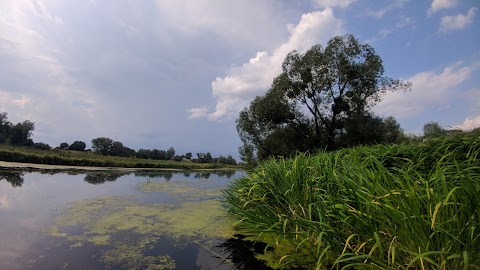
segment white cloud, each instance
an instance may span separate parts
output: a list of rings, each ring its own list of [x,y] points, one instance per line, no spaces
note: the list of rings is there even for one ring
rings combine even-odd
[[[462,14],[458,14],[454,16],[446,16],[442,17],[440,25],[440,31],[443,32],[447,32],[453,30],[459,30],[463,29],[468,25],[472,23],[475,17],[477,10],[478,9],[473,7],[468,10],[468,11],[466,15]]]
[[[367,11],[367,15],[375,18],[378,19],[382,18],[384,15],[398,8],[402,8],[407,0],[393,0],[395,1],[391,1],[390,4],[381,9],[377,10],[369,10]]]
[[[345,8],[347,7],[351,4],[357,1],[358,0],[312,0],[315,6],[318,7],[323,8],[332,7],[330,8],[337,7]]]
[[[8,91],[2,90],[0,88],[0,111],[9,111],[9,109],[13,106],[23,109],[27,103],[28,104],[31,100],[27,97],[26,96],[14,97],[7,92]]]
[[[305,51],[315,44],[325,44],[329,38],[342,32],[342,22],[334,16],[333,11],[328,8],[323,11],[314,12],[302,15],[299,23],[294,27],[290,26],[291,34],[287,41],[272,52],[271,54],[265,51],[259,52],[246,63],[241,66],[235,66],[230,68],[229,75],[223,77],[218,77],[212,83],[212,94],[217,100],[215,111],[210,113],[206,113],[205,107],[193,108],[189,110],[190,118],[197,118],[202,116],[210,120],[217,120],[234,116],[243,108],[247,106],[254,97],[263,93],[269,88],[274,77],[281,73],[281,65],[286,55],[292,50]]]
[[[208,115],[208,107],[204,106],[201,107],[188,109],[188,113],[190,113],[190,114],[189,118],[192,119],[206,117],[204,116]]]
[[[473,117],[472,118],[468,117],[466,118],[462,124],[456,125],[453,127],[463,130],[471,130],[475,128],[480,127],[480,114],[479,116]]]
[[[457,4],[457,0],[433,0],[431,6],[427,12],[429,16],[436,12],[442,9],[449,9],[455,7]]]
[[[445,105],[454,93],[456,87],[469,78],[472,72],[472,68],[467,66],[463,66],[462,63],[457,63],[444,69],[442,73],[438,74],[431,71],[420,72],[405,80],[412,83],[412,91],[404,93],[402,92],[394,92],[388,93],[380,103],[375,106],[374,110],[381,115],[387,116],[391,115],[398,118],[415,116],[425,111]]]

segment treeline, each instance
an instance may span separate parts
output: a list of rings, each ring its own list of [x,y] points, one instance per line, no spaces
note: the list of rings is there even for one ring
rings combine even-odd
[[[92,145],[92,149],[86,149],[86,143],[79,140],[72,143],[63,142],[54,149],[60,150],[83,151],[91,151],[96,154],[104,156],[127,157],[143,159],[160,160],[171,160],[181,162],[209,163],[231,165],[237,165],[237,161],[230,155],[224,156],[213,157],[210,152],[204,153],[196,153],[196,157],[190,152],[183,154],[177,154],[173,146],[165,150],[155,149],[140,149],[137,151],[124,145],[122,142],[105,137],[98,137],[91,141]],[[22,146],[31,147],[42,150],[49,150],[53,148],[48,144],[41,142],[34,142],[32,138],[33,132],[35,128],[35,123],[28,120],[15,124],[8,121],[7,112],[0,112],[0,143],[16,146]]]
[[[114,156],[133,157],[145,159],[160,160],[166,160],[183,161],[201,163],[217,163],[231,165],[236,165],[237,161],[230,155],[226,157],[221,155],[217,157],[213,157],[210,152],[204,153],[196,153],[196,158],[194,158],[192,153],[188,152],[180,155],[176,153],[175,147],[170,147],[166,150],[156,149],[140,149],[136,151],[128,147],[124,146],[122,142],[112,140],[112,139],[104,137],[100,137],[92,140],[92,151],[99,154],[107,156]]]

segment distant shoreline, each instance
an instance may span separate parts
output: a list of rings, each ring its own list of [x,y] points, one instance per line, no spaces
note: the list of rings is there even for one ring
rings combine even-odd
[[[0,161],[0,168],[23,169],[28,169],[51,170],[75,170],[98,171],[124,171],[128,172],[141,171],[179,171],[177,172],[186,171],[233,171],[231,170],[237,171],[242,169],[239,168],[209,168],[205,169],[195,168],[188,169],[170,168],[138,168],[116,167],[106,167],[84,166],[53,165],[44,164],[26,163]]]

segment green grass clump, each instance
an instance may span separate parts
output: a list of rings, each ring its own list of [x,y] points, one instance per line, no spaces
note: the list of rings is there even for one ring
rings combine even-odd
[[[297,267],[309,269],[480,269],[480,141],[479,136],[467,135],[410,144],[361,147],[308,156],[302,155],[290,160],[283,159],[271,160],[262,164],[244,177],[236,180],[224,193],[229,212],[238,219],[237,230],[250,237],[268,243],[272,248],[257,256],[273,268],[284,269]]]

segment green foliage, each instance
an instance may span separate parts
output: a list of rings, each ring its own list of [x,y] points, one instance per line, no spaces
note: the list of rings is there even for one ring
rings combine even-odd
[[[174,158],[175,154],[175,149],[172,147],[170,147],[166,152],[166,160],[170,160]]]
[[[212,162],[213,159],[212,156],[210,152],[206,152],[208,153],[197,153],[197,158],[196,162],[201,163],[208,163]]]
[[[42,150],[50,150],[51,148],[48,144],[40,142],[36,142],[38,143],[34,143],[33,146],[34,148]]]
[[[92,149],[93,151],[102,155],[109,155],[113,146],[114,141],[112,139],[104,137],[100,137],[98,138],[92,139]]]
[[[64,142],[62,142],[58,147],[58,149],[63,149],[64,150],[68,149],[69,145],[68,143]]]
[[[439,124],[438,122],[428,122],[423,126],[424,138],[434,138],[443,136],[447,134],[447,130],[443,129]]]
[[[415,143],[351,148],[310,156],[301,155],[293,159],[280,159],[264,162],[245,177],[235,180],[224,193],[229,212],[238,220],[237,230],[251,238],[268,243],[271,248],[258,257],[268,261],[270,266],[280,269],[295,267],[311,269],[478,269],[480,264],[480,139],[479,134],[472,133]]]
[[[237,124],[237,129],[244,146],[241,151],[250,156],[252,148],[260,160],[273,156],[289,156],[298,152],[304,152],[319,149],[333,150],[342,147],[391,141],[396,139],[400,127],[390,117],[387,122],[371,113],[370,108],[379,101],[387,91],[410,90],[410,84],[383,76],[384,70],[381,59],[369,45],[360,43],[351,35],[333,37],[324,48],[317,44],[303,54],[294,51],[288,54],[282,65],[283,72],[275,78],[269,91],[263,96],[256,97],[247,109],[241,110]],[[248,160],[254,159],[241,154]]]
[[[33,145],[33,141],[31,139],[32,134],[35,127],[34,123],[28,120],[25,120],[25,121],[12,126],[9,132],[10,133],[9,142],[10,144],[20,146],[31,146]]]
[[[69,147],[67,143],[64,143],[60,144],[60,148],[62,149],[66,149],[76,151],[84,151],[86,147],[86,146],[85,142],[81,141],[74,141]]]

